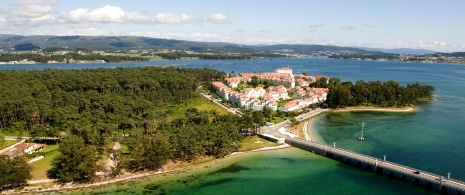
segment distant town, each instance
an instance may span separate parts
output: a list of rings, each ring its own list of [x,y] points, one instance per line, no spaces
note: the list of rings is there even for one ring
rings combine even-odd
[[[362,60],[394,61],[401,62],[438,63],[448,63],[465,64],[465,52],[451,53],[440,53],[419,55],[407,54],[397,54],[378,52],[364,52],[349,50],[337,50],[339,51],[325,50],[308,52],[296,51],[289,49],[249,52],[230,52],[210,50],[208,51],[197,51],[182,49],[137,49],[113,51],[80,49],[73,50],[69,50],[62,48],[45,48],[47,49],[28,51],[4,51],[0,50],[0,64],[32,64],[41,63],[45,64],[62,63],[86,63],[109,62],[145,61],[165,59],[174,60],[178,59],[193,60],[201,59],[208,60],[251,60],[259,58],[330,58],[339,59]]]

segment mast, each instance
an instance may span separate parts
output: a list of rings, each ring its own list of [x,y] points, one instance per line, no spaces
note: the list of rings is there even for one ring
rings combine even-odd
[[[364,127],[364,121],[361,126],[362,126],[361,137],[359,137],[360,142],[361,141],[364,141],[363,133]]]

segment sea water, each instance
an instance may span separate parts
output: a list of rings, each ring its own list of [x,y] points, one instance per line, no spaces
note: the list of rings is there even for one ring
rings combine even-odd
[[[85,68],[143,67],[156,65],[177,64],[181,68],[212,68],[228,73],[263,72],[270,72],[279,67],[291,67],[295,74],[305,72],[311,75],[322,75],[330,77],[339,77],[342,81],[375,80],[385,81],[392,80],[398,81],[402,85],[418,82],[423,85],[432,85],[436,88],[434,100],[418,105],[418,111],[409,113],[371,112],[352,112],[323,114],[316,118],[311,128],[315,129],[328,144],[366,154],[379,158],[386,156],[387,160],[445,176],[450,172],[452,178],[465,181],[465,66],[455,64],[407,63],[376,61],[358,61],[312,58],[302,59],[279,59],[235,60],[165,60],[148,62],[128,63],[67,64],[37,65],[0,65],[0,69],[21,69],[70,68],[76,69]],[[420,188],[363,170],[307,152],[296,149],[286,149],[250,155],[226,161],[231,164],[177,175],[181,179],[167,179],[168,177],[152,177],[123,184],[105,186],[86,193],[155,194],[282,194],[375,194],[424,194],[429,192]],[[364,142],[358,141],[361,131],[361,125],[364,121]]]
[[[205,195],[232,194],[433,194],[433,192],[370,172],[364,171],[346,164],[323,157],[295,148],[286,149],[247,154],[242,156],[224,160],[220,163],[198,168],[200,169],[160,176],[154,176],[136,180],[132,182],[106,186],[93,189],[76,190],[68,193],[77,194],[200,194]]]

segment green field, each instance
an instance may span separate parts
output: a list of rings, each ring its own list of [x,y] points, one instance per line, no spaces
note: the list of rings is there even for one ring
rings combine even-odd
[[[56,157],[59,153],[57,149],[58,149],[58,145],[47,145],[45,149],[40,152],[46,153],[45,154],[45,158],[40,160],[33,163],[32,164],[33,169],[31,173],[32,177],[32,180],[48,179],[47,178],[46,172],[51,168],[51,163],[52,159]]]
[[[1,129],[1,130],[2,134],[6,136],[17,136],[21,133],[18,131],[9,130]],[[29,132],[25,131],[23,131],[22,136],[25,137],[29,137]]]
[[[253,137],[248,137],[243,140],[241,144],[241,148],[239,150],[240,152],[249,151],[265,147],[277,146],[281,144],[279,144],[272,142],[269,141],[259,137],[260,136],[251,136]]]
[[[1,146],[0,144],[0,149],[3,149],[16,143],[18,142],[15,140],[5,140],[3,144]]]
[[[190,99],[185,101],[182,103],[170,107],[169,110],[170,115],[166,118],[170,121],[171,120],[185,115],[186,111],[190,109],[195,108],[200,111],[205,111],[216,110],[216,112],[220,115],[224,115],[230,113],[224,109],[208,99],[202,96],[198,96],[200,97]]]

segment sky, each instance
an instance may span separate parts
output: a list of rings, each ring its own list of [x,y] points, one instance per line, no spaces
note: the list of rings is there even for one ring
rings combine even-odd
[[[293,44],[314,44],[379,48],[402,48],[425,49],[443,52],[452,52],[465,51],[465,0],[459,0],[286,0],[165,0],[0,0],[0,34],[33,35],[78,35],[139,36],[196,41],[225,42],[250,45]]]

